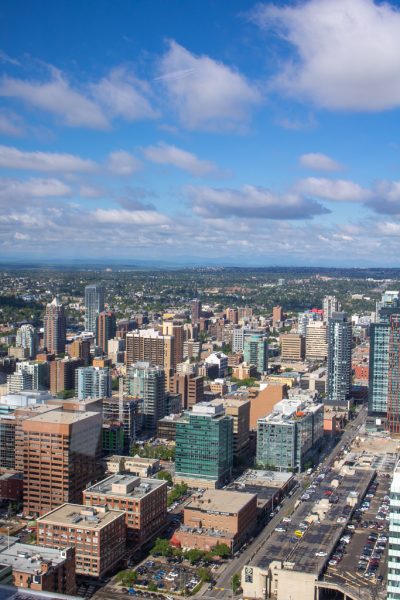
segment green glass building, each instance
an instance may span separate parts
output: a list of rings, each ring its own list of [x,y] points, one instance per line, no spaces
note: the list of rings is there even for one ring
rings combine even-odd
[[[233,459],[233,418],[226,415],[222,403],[217,405],[205,402],[200,402],[194,406],[192,411],[186,412],[176,425],[176,478],[205,480],[216,487],[220,487],[226,484],[231,478]]]
[[[267,373],[268,367],[268,342],[266,337],[261,334],[253,334],[244,337],[244,360],[247,364],[251,364],[255,365],[259,374]]]

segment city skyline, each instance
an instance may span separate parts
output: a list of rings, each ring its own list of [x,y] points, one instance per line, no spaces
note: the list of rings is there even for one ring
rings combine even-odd
[[[299,2],[214,1],[181,3],[176,0],[132,3],[122,0],[112,4],[43,2],[37,10],[22,0],[4,3],[1,11],[3,35],[0,47],[0,244],[3,260],[83,259],[96,260],[104,254],[111,260],[161,261],[175,264],[392,266],[399,248],[400,222],[399,128],[400,10],[396,2],[377,3],[372,0],[303,0]]]

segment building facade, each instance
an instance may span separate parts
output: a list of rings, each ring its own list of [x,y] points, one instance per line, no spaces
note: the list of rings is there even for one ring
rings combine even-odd
[[[111,311],[102,311],[97,315],[96,320],[96,342],[97,346],[101,348],[104,354],[108,354],[108,342],[115,337],[116,333],[116,321],[115,314]]]
[[[159,366],[152,366],[147,362],[137,362],[129,367],[128,372],[128,388],[130,396],[141,399],[142,401],[140,407],[142,418],[142,426],[146,431],[155,432],[157,427],[157,421],[165,416],[166,410],[165,375],[163,368]]]
[[[328,351],[327,374],[327,398],[330,403],[336,406],[347,406],[351,388],[351,379],[352,375],[351,364],[352,330],[351,323],[346,314],[342,312],[334,312],[328,323]]]
[[[390,490],[390,504],[389,537],[388,565],[387,586],[387,596],[388,600],[400,600],[400,539],[399,535],[400,529],[400,463],[398,462],[394,470],[392,482]]]
[[[85,330],[90,332],[95,333],[96,329],[96,318],[100,312],[104,311],[104,299],[105,295],[104,288],[100,285],[96,284],[92,284],[85,287]]]
[[[259,374],[267,373],[268,367],[268,342],[266,337],[261,334],[253,334],[251,335],[245,336],[244,345],[244,360],[247,364],[251,364],[255,365]]]
[[[44,345],[49,353],[60,354],[65,352],[66,334],[66,317],[62,303],[55,297],[51,303],[47,304],[44,319]]]
[[[91,367],[81,367],[76,370],[75,375],[75,389],[77,397],[81,400],[88,398],[96,398],[98,399],[111,396],[112,392],[112,386],[111,373],[108,367],[104,368],[89,366]]]

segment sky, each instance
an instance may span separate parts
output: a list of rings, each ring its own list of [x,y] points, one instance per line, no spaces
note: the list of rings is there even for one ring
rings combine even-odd
[[[311,0],[260,2],[242,0],[42,0],[2,0],[0,11],[0,261],[56,259],[155,261],[188,264],[355,266],[397,266],[400,247],[400,2],[364,0]]]

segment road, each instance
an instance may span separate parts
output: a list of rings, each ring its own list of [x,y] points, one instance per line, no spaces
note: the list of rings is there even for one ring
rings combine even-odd
[[[244,566],[250,563],[254,558],[265,554],[265,550],[272,532],[284,516],[292,513],[296,502],[303,493],[303,482],[307,481],[308,477],[301,473],[298,477],[300,485],[293,495],[284,499],[282,506],[278,514],[267,524],[249,547],[239,556],[232,559],[218,579],[215,587],[212,591],[204,588],[197,595],[202,596],[203,600],[219,598],[225,598],[232,594],[231,587],[231,580],[233,575],[237,573],[240,574]],[[348,424],[347,428],[336,445],[320,464],[320,468],[328,468],[332,466],[343,446],[347,445],[358,433],[361,426],[364,422],[366,417],[367,408],[363,406],[354,420]]]

